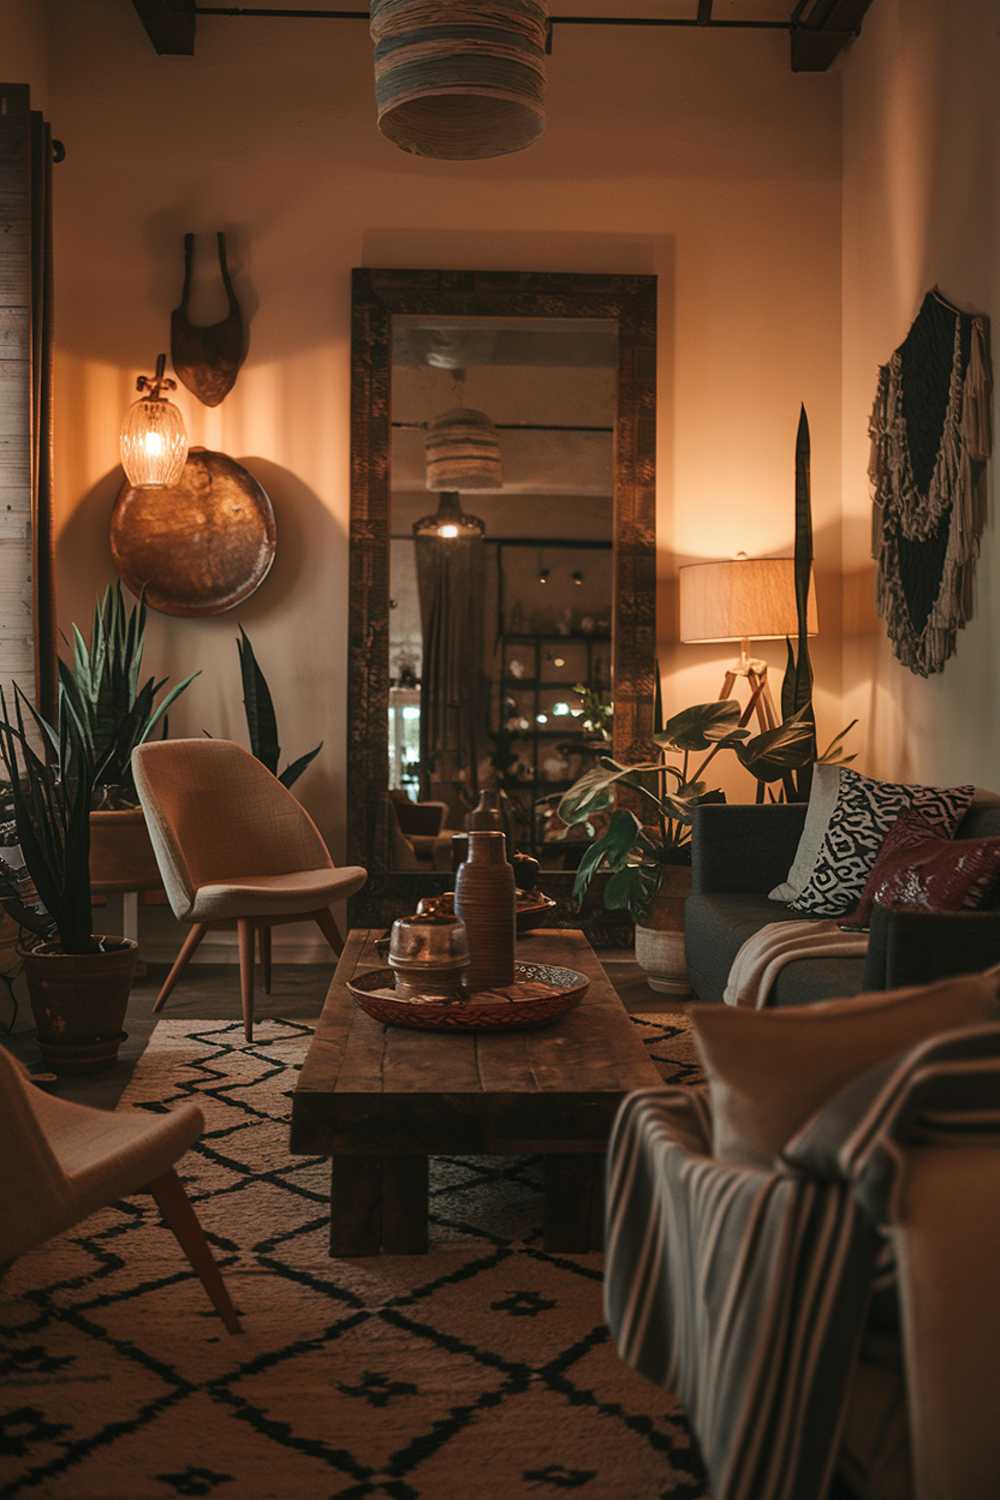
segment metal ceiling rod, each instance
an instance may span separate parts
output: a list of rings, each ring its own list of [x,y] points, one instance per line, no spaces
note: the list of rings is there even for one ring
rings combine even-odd
[[[712,16],[710,6],[702,6],[699,18],[661,18],[605,16],[552,16],[549,22],[551,28],[562,25],[612,27],[689,28],[706,28],[740,30],[767,30],[790,31],[794,23],[783,20],[742,20],[720,19]],[[195,15],[260,19],[369,20],[368,10],[319,9],[194,5]]]

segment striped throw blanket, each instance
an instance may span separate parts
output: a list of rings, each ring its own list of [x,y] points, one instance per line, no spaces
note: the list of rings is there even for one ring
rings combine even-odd
[[[608,1155],[606,1314],[618,1351],[629,1365],[679,1396],[691,1417],[709,1472],[714,1500],[824,1500],[831,1482],[848,1403],[849,1388],[872,1294],[893,1275],[885,1230],[898,1218],[907,1146],[1000,1140],[1000,1023],[991,1023],[943,1034],[870,1070],[835,1095],[791,1140],[772,1171],[723,1165],[711,1157],[712,1124],[707,1088],[648,1090],[629,1095],[618,1114]]]

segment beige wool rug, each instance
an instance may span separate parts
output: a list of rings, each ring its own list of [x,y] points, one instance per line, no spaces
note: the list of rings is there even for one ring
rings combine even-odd
[[[541,1165],[533,1159],[435,1158],[431,1178],[431,1252],[426,1256],[332,1260],[328,1253],[328,1163],[287,1153],[290,1098],[312,1031],[302,1021],[261,1021],[249,1046],[237,1021],[160,1021],[120,1105],[157,1112],[194,1098],[206,1114],[206,1132],[180,1169],[245,1323],[241,1336],[227,1336],[149,1199],[127,1199],[17,1262],[0,1283],[0,1495],[110,1500],[206,1496],[218,1500],[306,1497],[485,1500],[578,1494],[586,1500],[704,1500],[704,1478],[684,1416],[673,1399],[625,1368],[609,1345],[602,1313],[600,1256],[552,1256],[541,1247]],[[657,1014],[633,1018],[668,1082],[699,1076],[685,1017]]]

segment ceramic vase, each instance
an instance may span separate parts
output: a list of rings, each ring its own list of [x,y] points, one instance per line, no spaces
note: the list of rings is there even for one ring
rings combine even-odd
[[[691,869],[685,865],[665,868],[661,886],[644,923],[635,923],[635,955],[650,987],[658,993],[678,996],[690,993],[685,947],[684,912],[686,898],[691,888]]]
[[[456,872],[454,913],[465,923],[471,960],[467,976],[468,988],[473,992],[510,985],[513,981],[516,931],[515,873],[506,856],[504,833],[499,831],[470,829],[468,833],[468,856]]]

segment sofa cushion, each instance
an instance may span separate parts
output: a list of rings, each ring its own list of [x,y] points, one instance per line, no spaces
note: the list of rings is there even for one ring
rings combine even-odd
[[[691,1012],[697,1046],[709,1084],[716,1158],[731,1164],[769,1167],[789,1139],[840,1088],[878,1062],[934,1034],[998,1017],[999,974],[995,971],[940,981],[936,985],[865,994],[782,1011],[740,1009],[723,1006],[693,1006]]]
[[[886,835],[857,907],[845,919],[845,925],[868,928],[873,904],[936,913],[979,909],[1000,879],[1000,837],[950,839],[939,836],[918,811],[913,810],[899,818]]]
[[[885,782],[862,775],[849,767],[841,767],[837,799],[810,876],[804,888],[790,901],[791,908],[802,915],[843,916],[859,903],[867,877],[876,860],[885,835],[900,816],[911,809],[919,810],[935,832],[950,838],[972,803],[976,788],[970,785],[948,788]]]
[[[803,920],[788,908],[777,907],[762,895],[697,893],[688,898],[685,910],[686,949],[690,980],[697,996],[704,1002],[721,1002],[733,961],[742,944],[767,923]],[[781,968],[771,992],[770,1006],[797,1005],[858,992],[863,985],[864,958],[799,959]]]

